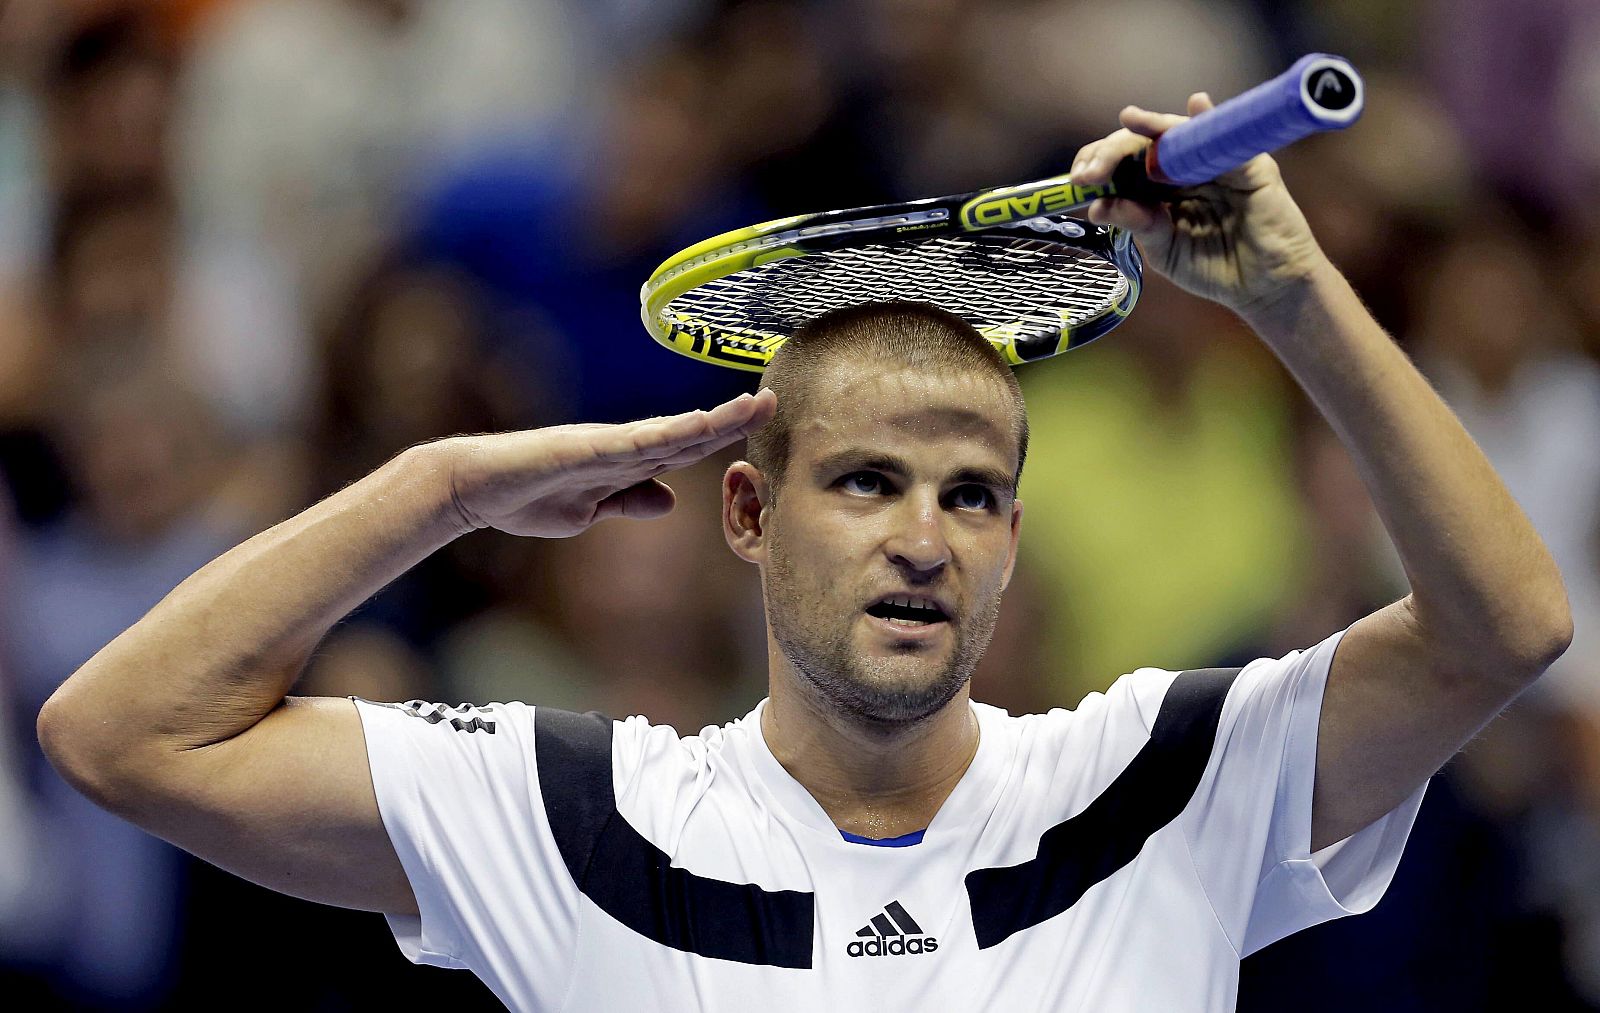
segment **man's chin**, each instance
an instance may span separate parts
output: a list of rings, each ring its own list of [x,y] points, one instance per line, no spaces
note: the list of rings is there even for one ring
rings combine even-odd
[[[921,647],[908,651],[885,653],[881,650],[857,655],[848,672],[829,680],[824,690],[834,703],[856,717],[886,724],[901,724],[919,721],[936,713],[952,700],[967,683],[968,677],[952,670],[949,659]]]
[[[974,666],[962,664],[960,645],[953,629],[944,630],[938,636],[909,639],[884,635],[874,627],[878,620],[870,620],[856,623],[844,637],[831,642],[787,637],[788,629],[775,624],[778,644],[796,671],[828,707],[854,720],[877,725],[902,725],[922,720],[939,711],[964,688]]]

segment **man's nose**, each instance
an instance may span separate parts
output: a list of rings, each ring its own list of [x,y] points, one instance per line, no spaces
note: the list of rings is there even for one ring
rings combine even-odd
[[[902,498],[900,514],[895,519],[895,528],[886,546],[887,553],[897,566],[921,573],[936,572],[949,562],[949,546],[943,527],[944,520],[936,496],[912,494]]]

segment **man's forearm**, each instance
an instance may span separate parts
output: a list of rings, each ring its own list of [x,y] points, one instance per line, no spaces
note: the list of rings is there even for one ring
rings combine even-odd
[[[1571,620],[1562,579],[1546,547],[1483,454],[1448,407],[1368,313],[1344,278],[1326,263],[1307,280],[1271,305],[1251,308],[1243,316],[1286,365],[1350,451],[1401,558],[1412,587],[1411,605],[1427,637],[1456,664],[1518,679],[1535,676],[1564,649],[1571,636]]]
[[[47,746],[126,751],[137,746],[182,751],[223,741],[251,727],[283,700],[318,641],[339,619],[400,574],[465,530],[452,506],[442,444],[409,450],[373,473],[300,514],[244,542],[185,580],[148,614],[93,657],[57,691],[40,715],[40,734]]]

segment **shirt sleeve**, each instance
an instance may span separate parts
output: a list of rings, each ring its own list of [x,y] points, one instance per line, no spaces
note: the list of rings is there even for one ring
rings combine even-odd
[[[1393,810],[1359,832],[1313,854],[1310,850],[1313,785],[1323,690],[1342,631],[1308,650],[1292,652],[1281,659],[1260,659],[1242,669],[1227,692],[1208,765],[1182,820],[1198,875],[1224,929],[1242,957],[1295,932],[1329,920],[1370,910],[1383,895],[1393,876],[1422,799],[1427,782]]]
[[[521,703],[450,707],[430,703],[380,704],[357,699],[380,814],[414,892],[420,915],[386,917],[403,954],[413,962],[474,970],[492,986],[496,970],[512,968],[554,990],[564,988],[570,975],[577,917],[577,894],[552,835],[541,793],[535,756],[533,708]]]

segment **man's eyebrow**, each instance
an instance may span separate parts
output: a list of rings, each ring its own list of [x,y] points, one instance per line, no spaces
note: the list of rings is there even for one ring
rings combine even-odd
[[[870,470],[903,476],[911,474],[911,466],[903,458],[874,449],[854,448],[837,452],[821,459],[815,464],[814,472],[819,479],[841,472]]]
[[[957,484],[976,484],[986,486],[1001,492],[1012,493],[1016,491],[1015,474],[996,469],[981,467],[964,467],[955,473],[952,480]]]
[[[910,475],[913,469],[905,459],[874,449],[845,449],[820,459],[813,470],[819,481],[834,475],[857,471],[876,471],[904,477]],[[966,466],[956,470],[948,480],[953,484],[979,484],[1001,492],[1015,493],[1014,474],[998,469],[979,466]]]

